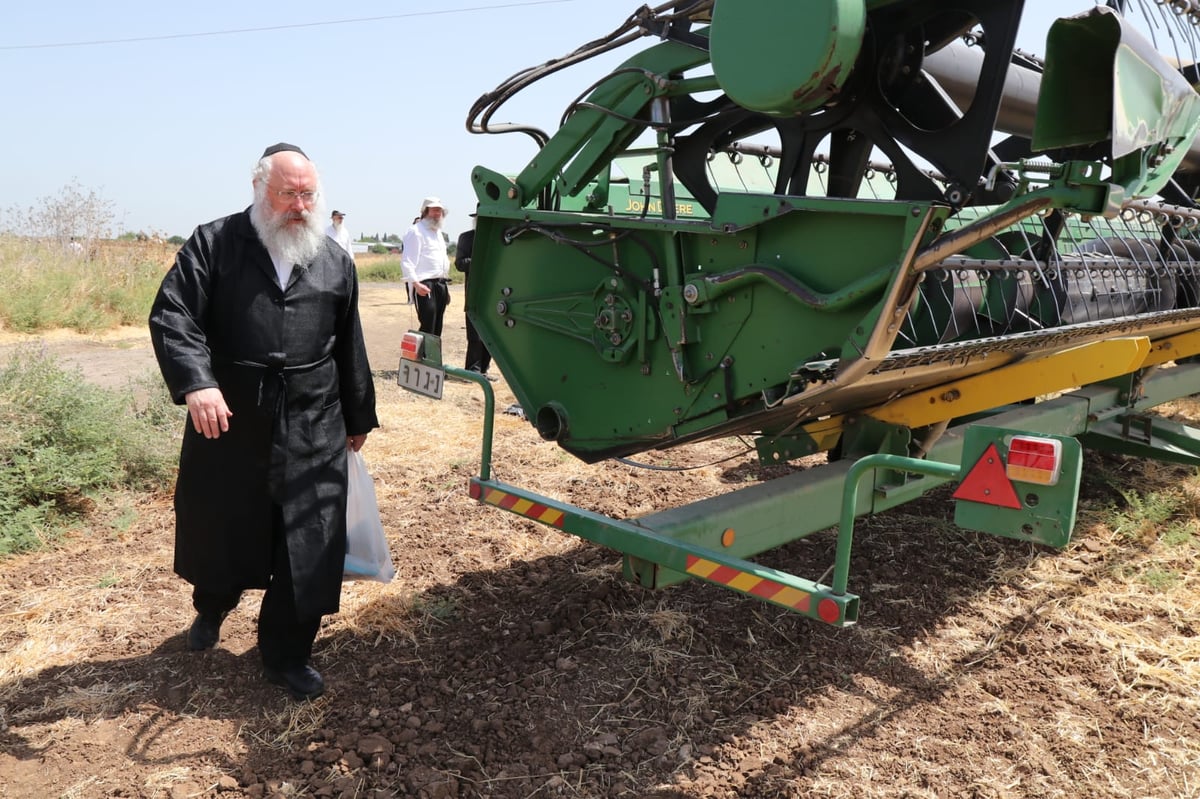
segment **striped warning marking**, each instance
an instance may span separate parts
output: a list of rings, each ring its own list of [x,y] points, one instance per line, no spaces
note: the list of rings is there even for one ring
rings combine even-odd
[[[564,526],[565,513],[539,503],[533,502],[517,495],[491,488],[484,490],[480,497],[480,487],[472,482],[470,489],[472,497],[492,505],[560,529]]]
[[[787,606],[803,613],[809,613],[811,606],[811,595],[807,592],[694,556],[688,555],[686,571],[690,574],[781,605]],[[836,602],[824,600],[818,604],[818,611],[822,619],[828,622],[836,621],[841,615]],[[828,617],[832,608],[832,618]]]

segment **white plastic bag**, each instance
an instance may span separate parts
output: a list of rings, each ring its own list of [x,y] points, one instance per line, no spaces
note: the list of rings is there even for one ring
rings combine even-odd
[[[369,473],[361,452],[348,451],[347,531],[347,553],[345,559],[344,580],[373,580],[385,583],[390,582],[396,574],[379,514],[373,479]]]

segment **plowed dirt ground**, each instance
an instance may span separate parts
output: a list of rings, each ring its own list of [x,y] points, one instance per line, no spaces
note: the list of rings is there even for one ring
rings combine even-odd
[[[483,402],[478,386],[451,382],[441,403],[404,392],[393,381],[400,332],[417,322],[399,286],[366,285],[362,304],[383,422],[365,447],[398,572],[392,583],[346,583],[341,613],[327,619],[314,653],[329,690],[315,702],[296,703],[262,680],[253,637],[258,597],[249,593],[227,622],[216,650],[187,652],[183,636],[191,618],[188,586],[172,574],[170,496],[127,496],[97,511],[88,527],[48,551],[0,561],[0,797],[422,797],[426,799],[562,797],[990,797],[1194,797],[1200,795],[1199,491],[1190,469],[1089,457],[1081,516],[1072,545],[1060,552],[959,530],[944,492],[859,524],[850,587],[862,596],[863,616],[855,628],[834,629],[712,586],[692,583],[652,593],[622,581],[618,554],[470,500],[466,481],[477,471]],[[671,471],[614,463],[585,466],[538,437],[528,422],[498,413],[493,476],[619,519],[635,517],[772,478],[740,442],[710,443],[639,459]],[[55,333],[38,341],[89,379],[114,387],[153,368],[144,331],[126,329],[96,339]],[[834,540],[828,531],[766,554],[767,564],[816,580],[829,564]],[[462,295],[456,294],[446,334],[449,363],[462,363]],[[498,410],[514,401],[504,381],[496,384]]]

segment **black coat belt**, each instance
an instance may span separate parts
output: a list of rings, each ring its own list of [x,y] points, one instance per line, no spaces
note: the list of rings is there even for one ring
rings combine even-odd
[[[272,416],[272,430],[271,455],[267,481],[272,494],[280,497],[279,489],[284,488],[288,453],[287,375],[310,370],[331,360],[332,354],[327,354],[318,360],[305,364],[286,365],[286,353],[267,353],[266,363],[247,360],[235,360],[231,363],[236,366],[261,369],[262,373],[258,387],[257,408],[261,414]]]

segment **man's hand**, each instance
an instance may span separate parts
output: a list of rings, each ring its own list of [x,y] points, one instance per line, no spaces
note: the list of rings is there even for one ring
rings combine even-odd
[[[428,296],[431,292],[431,290],[421,282],[415,282],[414,285],[414,292],[419,296]]]
[[[355,435],[347,436],[347,448],[352,451],[357,452],[360,450],[365,443],[368,434],[361,434],[359,435]]]
[[[205,388],[185,394],[185,399],[194,428],[208,439],[217,439],[221,433],[229,430],[228,420],[232,415],[219,388]]]

